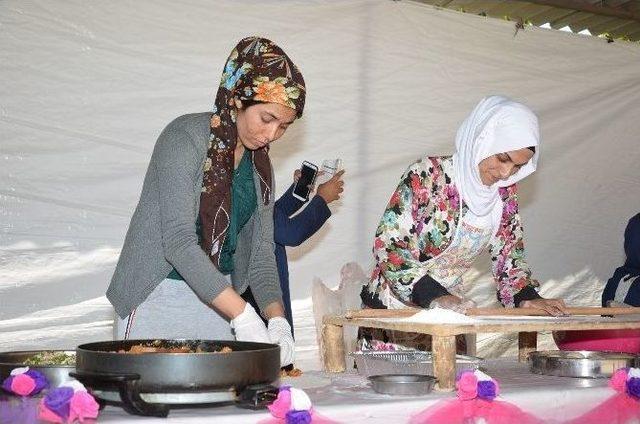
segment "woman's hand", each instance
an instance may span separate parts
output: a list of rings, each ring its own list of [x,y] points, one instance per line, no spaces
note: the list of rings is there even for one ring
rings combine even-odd
[[[293,364],[295,355],[294,342],[291,327],[288,322],[284,317],[276,317],[269,319],[267,331],[271,342],[280,346],[280,361],[281,367],[284,367]]]
[[[323,198],[327,204],[339,199],[341,194],[343,191],[344,181],[341,179],[345,171],[341,170],[334,175],[331,179],[324,183],[319,185],[317,189],[317,194]]]
[[[520,302],[519,307],[522,308],[531,308],[545,311],[548,314],[552,316],[564,316],[569,315],[564,302],[562,299],[534,299],[532,300],[527,300]]]
[[[429,306],[430,308],[439,307],[444,309],[448,309],[456,312],[464,314],[468,309],[476,307],[476,304],[472,300],[464,299],[454,295],[445,295],[436,298],[431,302]]]
[[[271,343],[270,335],[264,323],[253,307],[246,302],[244,310],[241,314],[232,319],[230,323],[233,330],[234,330],[237,341],[248,341],[266,343]]]
[[[294,172],[293,177],[294,185],[298,183],[298,182],[301,177],[301,170],[297,168]],[[312,194],[315,188],[315,184],[310,184],[308,187],[310,196]],[[324,171],[320,171],[317,175],[318,177],[324,174]]]
[[[284,317],[284,308],[281,302],[277,301],[271,303],[265,307],[263,314],[268,321],[267,331],[270,340],[267,343],[279,344],[280,348],[281,367],[292,364],[294,360],[294,340],[292,334],[292,330],[290,325]]]

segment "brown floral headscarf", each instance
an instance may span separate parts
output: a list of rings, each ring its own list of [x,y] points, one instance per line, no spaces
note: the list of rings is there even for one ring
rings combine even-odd
[[[202,232],[201,246],[215,265],[219,268],[219,254],[225,239],[229,224],[231,206],[231,190],[234,162],[234,150],[236,146],[237,137],[235,100],[254,101],[279,104],[295,109],[297,117],[302,117],[305,99],[305,84],[301,73],[284,51],[273,42],[264,38],[249,37],[240,41],[233,50],[226,62],[217,93],[212,117],[208,151],[204,169],[204,175],[199,214]],[[251,152],[252,162],[260,178],[261,195],[264,205],[268,204],[271,196],[272,179],[271,165],[268,154],[268,146]]]

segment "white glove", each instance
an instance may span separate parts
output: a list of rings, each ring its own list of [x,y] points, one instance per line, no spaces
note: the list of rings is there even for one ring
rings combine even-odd
[[[235,318],[230,321],[231,327],[234,330],[237,341],[246,341],[266,343],[271,343],[270,336],[264,323],[253,307],[248,303],[247,303],[243,312]]]
[[[445,309],[451,310],[458,313],[464,314],[468,309],[475,308],[476,304],[471,300],[461,298],[457,296],[451,295],[445,295],[437,298],[430,303],[429,307],[432,308],[439,307]]]
[[[284,317],[275,317],[268,320],[268,332],[271,342],[280,346],[280,351],[281,365],[282,367],[293,364],[295,352],[294,351],[294,340],[292,334],[291,327],[288,322]]]

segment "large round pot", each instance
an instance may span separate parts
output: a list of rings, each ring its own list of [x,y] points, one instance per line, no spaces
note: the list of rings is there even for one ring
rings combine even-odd
[[[79,374],[99,374],[110,375],[139,374],[138,389],[140,393],[151,392],[156,393],[217,390],[234,388],[238,390],[250,385],[274,383],[279,379],[280,367],[280,349],[278,345],[249,342],[204,340],[128,340],[99,342],[80,345],[76,350],[76,369]],[[117,352],[123,350],[128,351],[133,345],[153,343],[163,346],[188,345],[194,348],[198,346],[207,352],[197,353],[151,353],[135,354]],[[216,353],[223,345],[232,348],[231,353]]]

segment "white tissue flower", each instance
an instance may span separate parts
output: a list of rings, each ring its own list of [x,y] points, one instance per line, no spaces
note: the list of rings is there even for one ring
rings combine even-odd
[[[474,373],[474,374],[478,380],[479,381],[492,381],[492,379],[490,376],[479,370],[475,370]]]
[[[291,399],[291,409],[297,411],[310,410],[312,406],[311,401],[307,394],[302,390],[291,387],[290,389]]]
[[[87,391],[84,385],[78,381],[74,379],[71,380],[68,380],[62,383],[59,387],[69,387],[73,389],[75,393],[81,391],[85,392]]]
[[[28,370],[29,372],[29,367],[27,366],[28,367],[17,368],[13,369],[10,373],[11,376],[15,376],[26,373]]]
[[[628,373],[628,377],[626,378],[640,378],[640,368],[630,368]]]

